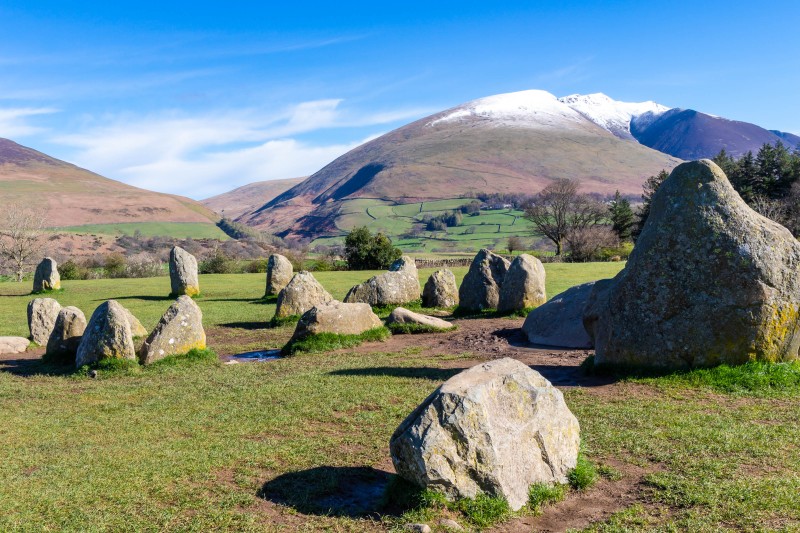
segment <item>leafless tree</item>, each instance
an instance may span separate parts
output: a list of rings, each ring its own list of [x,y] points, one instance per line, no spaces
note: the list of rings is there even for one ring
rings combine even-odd
[[[553,182],[532,198],[525,207],[525,218],[532,222],[537,232],[551,240],[556,246],[556,256],[562,256],[564,240],[570,232],[594,226],[602,222],[606,215],[607,210],[603,204],[585,194],[579,193],[577,182],[567,179],[560,179]]]
[[[1,227],[0,232],[0,255],[9,265],[14,273],[17,281],[22,281],[25,273],[32,265],[31,261],[36,255],[39,250],[39,243],[42,233],[44,216],[40,211],[17,203],[11,203],[6,209],[5,215],[0,220]]]
[[[752,198],[750,205],[754,210],[763,216],[783,225],[788,225],[787,209],[785,204],[782,200],[773,199],[759,195]]]
[[[575,229],[569,232],[565,238],[566,246],[570,253],[570,260],[576,262],[580,262],[596,260],[603,249],[617,247],[619,244],[619,239],[610,226],[606,225],[597,225],[588,227]]]
[[[507,246],[509,253],[513,255],[513,252],[521,250],[523,246],[522,240],[517,236],[510,236],[507,241]]]

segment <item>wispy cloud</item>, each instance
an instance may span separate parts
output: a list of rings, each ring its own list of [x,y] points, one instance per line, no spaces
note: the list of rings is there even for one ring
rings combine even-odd
[[[250,109],[211,113],[201,116],[187,116],[180,112],[169,111],[144,117],[121,115],[95,120],[79,133],[53,137],[52,142],[71,147],[75,150],[70,160],[79,165],[134,185],[154,190],[183,194],[198,198],[208,197],[254,181],[308,175],[368,139],[352,139],[352,134],[340,136],[350,140],[327,142],[308,142],[296,137],[329,129],[341,129],[388,124],[421,116],[425,111],[416,109],[363,113],[342,108],[342,99],[324,99],[301,103],[273,113]]]
[[[29,119],[34,116],[54,113],[59,110],[45,107],[35,108],[28,108],[16,108],[4,109],[0,108],[0,137],[13,138],[23,137],[43,132],[45,128],[31,124]]]

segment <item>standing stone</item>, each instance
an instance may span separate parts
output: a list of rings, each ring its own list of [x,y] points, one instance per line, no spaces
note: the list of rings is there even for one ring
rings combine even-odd
[[[595,282],[589,282],[569,289],[557,295],[528,314],[522,328],[531,343],[542,345],[569,348],[593,348],[593,342],[583,325],[584,311]]]
[[[545,280],[546,276],[545,270],[540,260],[528,254],[519,254],[511,263],[502,283],[499,299],[498,311],[507,312],[537,307],[546,302]]]
[[[422,295],[422,304],[424,307],[447,308],[459,305],[459,296],[455,276],[449,269],[442,269],[434,272],[427,281],[424,287]]]
[[[343,301],[350,303],[359,302],[377,306],[402,304],[412,302],[420,298],[420,287],[417,270],[414,260],[407,256],[403,256],[394,262],[386,273],[375,276],[365,282],[351,288]]]
[[[596,284],[593,292],[594,302],[587,305],[585,324],[595,339],[595,363],[619,363],[667,368],[680,368],[743,363],[750,361],[783,361],[797,359],[800,346],[800,244],[787,229],[750,209],[733,188],[721,169],[708,159],[679,165],[661,185],[652,200],[650,215],[625,268],[612,281]]]
[[[296,327],[292,340],[298,340],[313,334],[328,333],[356,335],[383,325],[380,319],[372,310],[370,305],[363,303],[346,303],[335,301],[331,301],[316,306],[304,313]]]
[[[196,258],[192,254],[181,248],[175,245],[170,252],[169,265],[172,295],[177,296],[183,295],[192,296],[200,294],[200,290],[198,276],[198,266]]]
[[[52,290],[58,290],[61,288],[60,277],[57,267],[57,262],[53,259],[49,257],[45,257],[38,265],[35,272],[33,286],[33,292],[36,293]]]
[[[266,278],[266,289],[265,296],[270,296],[277,295],[290,281],[293,276],[293,268],[291,263],[285,256],[278,254],[271,254],[268,260]]]
[[[129,323],[131,329],[131,333],[134,338],[141,338],[145,337],[149,334],[146,329],[136,317],[126,308],[120,305],[125,313]]]
[[[194,349],[206,349],[206,337],[202,322],[202,313],[198,305],[189,297],[184,295],[179,297],[168,309],[164,314],[141,348],[139,354],[139,361],[143,364],[149,364],[174,354],[184,354]]]
[[[390,452],[398,475],[419,486],[442,492],[451,499],[472,498],[483,492],[506,499],[513,510],[518,510],[527,503],[530,486],[535,483],[566,483],[568,471],[576,466],[580,443],[580,430],[578,421],[568,408],[560,391],[538,373],[519,361],[509,358],[502,358],[470,368],[447,380],[401,423],[390,439]]]
[[[500,291],[507,271],[510,265],[508,261],[486,249],[481,249],[475,257],[459,289],[460,307],[470,311],[480,311],[484,309],[496,309],[499,304]]]
[[[48,356],[74,360],[79,345],[87,325],[87,323],[84,313],[76,307],[70,306],[61,309],[58,314],[55,325],[47,343],[46,352]]]
[[[293,276],[291,280],[284,289],[280,291],[277,301],[275,316],[279,318],[283,318],[295,315],[300,316],[315,306],[332,301],[334,299],[313,276],[310,272],[302,271]]]
[[[46,345],[53,330],[58,314],[61,309],[61,305],[54,299],[50,298],[35,298],[28,303],[27,310],[28,325],[32,341],[40,345]]]
[[[77,368],[106,359],[113,358],[135,360],[136,356],[128,314],[122,306],[114,300],[109,300],[96,308],[91,317],[78,347],[75,364]]]

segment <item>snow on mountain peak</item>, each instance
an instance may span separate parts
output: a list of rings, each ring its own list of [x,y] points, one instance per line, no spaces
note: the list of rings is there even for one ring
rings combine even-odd
[[[633,103],[616,101],[602,93],[593,93],[595,94],[583,95],[575,94],[560,98],[559,101],[567,105],[604,129],[623,139],[632,139],[630,128],[631,121],[635,120],[639,123],[650,123],[670,108],[651,101]]]
[[[474,100],[445,112],[445,114],[427,124],[428,126],[457,121],[464,119],[480,119],[487,120],[494,124],[532,128],[541,128],[552,127],[568,123],[579,123],[585,120],[579,113],[559,101],[555,96],[548,92],[540,90],[527,90],[517,92],[500,94]]]

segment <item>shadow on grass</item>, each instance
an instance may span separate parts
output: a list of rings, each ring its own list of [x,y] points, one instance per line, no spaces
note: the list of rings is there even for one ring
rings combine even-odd
[[[219,324],[220,328],[221,327],[236,329],[255,330],[265,329],[269,328],[269,322],[263,321],[256,322],[255,320],[251,322],[232,322]]]
[[[66,363],[62,364],[46,361],[38,357],[34,358],[21,358],[0,360],[0,372],[4,372],[23,377],[28,377],[36,375],[55,376],[63,376],[75,373],[76,371],[74,364]]]
[[[178,297],[174,297],[167,295],[163,296],[151,295],[138,295],[136,296],[119,296],[105,299],[95,300],[93,301],[107,301],[108,299],[121,300],[132,300],[155,301],[171,301],[176,299]]]
[[[273,297],[269,298],[208,298],[203,300],[209,302],[244,302],[255,305],[264,305],[273,304],[277,302],[276,298]]]
[[[354,518],[380,515],[385,507],[385,494],[394,476],[388,472],[368,467],[342,467],[322,466],[305,470],[283,474],[265,483],[258,493],[259,497],[272,502],[288,506],[304,514],[346,517]]]
[[[463,368],[453,368],[445,369],[430,367],[373,367],[369,368],[364,368],[342,369],[333,371],[329,373],[330,375],[343,376],[373,376],[407,378],[416,378],[427,379],[437,381],[444,381],[466,369]]]

